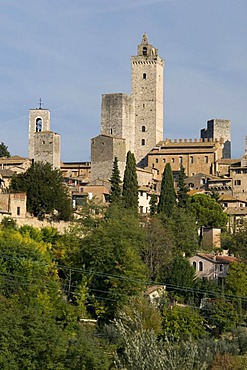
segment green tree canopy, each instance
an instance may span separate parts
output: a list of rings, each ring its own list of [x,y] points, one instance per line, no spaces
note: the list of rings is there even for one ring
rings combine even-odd
[[[64,263],[66,265],[71,265],[80,268],[81,273],[72,273],[72,285],[79,285],[85,278],[89,293],[88,300],[90,311],[99,318],[108,319],[112,319],[117,309],[131,296],[142,290],[145,285],[147,274],[146,267],[141,259],[140,252],[142,247],[145,242],[145,236],[137,218],[132,212],[118,207],[112,207],[111,212],[94,228],[85,236],[80,239],[79,247],[75,248],[69,246]]]
[[[229,271],[227,276],[226,279],[226,288],[229,293],[237,297],[247,297],[247,265],[243,263],[231,263],[229,267]]]
[[[223,212],[223,208],[217,203],[215,199],[214,199],[208,195],[204,194],[197,194],[191,197],[191,208],[195,213],[197,222],[199,227],[208,227],[224,229],[226,227],[227,219],[227,215]]]
[[[16,192],[27,192],[27,210],[36,217],[41,217],[45,214],[56,215],[58,219],[69,220],[72,212],[71,203],[67,190],[64,184],[63,176],[59,170],[53,170],[49,163],[35,162],[25,173],[16,175],[12,179],[10,189]]]
[[[9,153],[8,148],[2,141],[0,144],[0,157],[10,157],[10,151]]]
[[[174,235],[176,250],[180,253],[185,253],[186,256],[190,256],[195,253],[199,246],[198,230],[195,215],[189,209],[174,207],[171,218],[171,223]]]
[[[120,173],[118,167],[118,161],[117,157],[115,157],[113,165],[112,175],[110,179],[111,187],[110,198],[110,202],[119,204],[119,203],[121,199],[120,175]]]
[[[165,309],[163,313],[162,323],[163,333],[163,337],[166,338],[178,340],[179,339],[192,337],[197,338],[201,337],[205,332],[203,325],[204,323],[204,319],[197,311],[193,310],[189,307],[178,307],[176,306],[172,308]]]
[[[150,211],[150,216],[154,216],[157,212],[157,195],[153,193],[152,193],[150,197],[150,203],[149,201]]]
[[[188,194],[189,188],[185,183],[185,177],[186,179],[185,171],[184,167],[181,165],[178,178],[178,189],[177,193],[178,197],[178,207],[183,208],[187,208],[189,203],[189,196]]]
[[[173,291],[182,296],[186,296],[190,295],[190,288],[194,287],[195,281],[195,271],[193,267],[187,259],[180,255],[177,255],[172,261],[161,273],[159,280],[167,286],[167,290]]]
[[[123,204],[125,208],[132,210],[135,212],[138,212],[138,185],[136,169],[136,161],[134,155],[134,154],[129,151],[127,154],[126,165],[124,174],[123,187]]]
[[[158,217],[153,217],[145,223],[143,229],[144,234],[145,232],[146,241],[143,245],[142,250],[142,257],[145,263],[148,268],[149,274],[149,278],[153,281],[157,280],[161,275],[161,271],[166,269],[171,262],[174,256],[176,250],[175,237],[170,222],[163,223]]]
[[[162,177],[160,196],[158,206],[158,213],[163,213],[167,215],[167,216],[171,216],[173,209],[176,205],[176,194],[174,188],[174,181],[171,167],[170,163],[167,163],[164,170]]]

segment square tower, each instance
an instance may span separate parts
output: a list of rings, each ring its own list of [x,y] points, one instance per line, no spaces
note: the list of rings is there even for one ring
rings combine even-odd
[[[135,104],[135,148],[134,152],[137,164],[144,166],[146,165],[146,157],[148,153],[158,142],[163,140],[163,78],[164,60],[158,56],[158,49],[154,48],[148,41],[147,35],[143,34],[141,45],[138,45],[137,52],[137,56],[131,56],[132,74],[132,94]]]
[[[29,112],[29,135],[28,154],[28,158],[30,159],[34,159],[34,137],[36,133],[46,131],[50,131],[50,111],[47,109],[38,108],[36,109],[30,109]]]
[[[208,121],[207,122],[207,128],[201,130],[201,139],[208,139],[217,140],[221,142],[223,146],[222,157],[223,158],[231,158],[231,122],[230,120],[218,119],[212,119]]]
[[[34,109],[29,109],[29,138],[28,155],[29,159],[39,162],[50,163],[53,169],[60,169],[60,135],[56,133],[50,131],[50,111],[47,109],[40,108]]]
[[[111,94],[102,94],[101,115],[101,135],[106,135],[111,136],[117,138],[124,138],[126,143],[126,151],[134,152],[134,148],[135,140],[134,142],[135,128],[135,114],[134,110],[135,108],[134,103],[132,97],[122,93],[115,93]]]

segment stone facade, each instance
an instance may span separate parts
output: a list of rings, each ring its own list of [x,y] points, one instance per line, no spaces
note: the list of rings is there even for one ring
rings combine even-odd
[[[8,169],[12,171],[17,174],[26,172],[26,171],[31,165],[31,160],[27,158],[25,158],[18,156],[12,156],[10,157],[1,157],[0,160],[0,168],[3,169]]]
[[[70,179],[76,178],[80,179],[82,181],[89,182],[91,178],[91,163],[89,162],[61,162],[60,166],[60,170],[65,178],[72,178]]]
[[[126,160],[126,143],[125,139],[113,137],[113,136],[100,135],[91,140],[91,177],[92,181],[98,179],[107,180],[111,177],[113,165],[113,161],[116,156],[118,159],[118,167],[122,178],[124,172]]]
[[[146,33],[144,35],[141,43],[137,49],[137,56],[131,56],[132,74],[132,93],[135,103],[135,148],[134,153],[136,158],[136,162],[143,166],[147,164],[145,159],[147,154],[159,141],[163,140],[163,78],[164,60],[158,56],[158,49],[154,48],[148,41]]]
[[[160,181],[166,164],[170,162],[173,172],[178,172],[182,164],[185,169],[186,176],[192,176],[200,172],[207,174],[214,174],[216,162],[218,158],[221,158],[222,154],[222,145],[217,141],[203,140],[181,139],[172,141],[168,139],[157,144],[148,154],[148,168],[152,168],[157,170],[157,176]]]
[[[207,128],[201,130],[201,139],[206,139],[204,138],[221,141],[223,145],[222,158],[231,158],[231,121],[229,120],[217,119],[212,119],[207,122]]]
[[[114,94],[106,94],[102,95],[101,116],[101,135],[111,136],[122,139],[125,138],[126,148],[127,153],[129,150],[134,153],[135,149],[134,135],[133,135],[135,124],[135,109],[133,99],[129,96],[125,94],[119,93]]]
[[[114,158],[117,157],[119,161],[120,176],[123,178],[127,152],[130,150],[135,156],[138,165],[144,167],[147,163],[147,154],[163,137],[163,75],[164,61],[158,55],[158,50],[148,43],[147,35],[145,34],[142,39],[141,43],[137,49],[137,55],[131,57],[132,75],[132,92],[130,96],[120,93],[102,95],[101,128],[101,135],[91,140],[91,146],[92,180],[99,178],[106,179],[111,176]],[[103,147],[107,141],[110,146],[109,148]]]
[[[53,169],[59,169],[60,167],[60,135],[56,133],[50,131],[46,132],[42,132],[36,133],[34,136],[34,161],[37,162],[41,162],[48,163],[52,164]]]
[[[16,218],[25,218],[26,216],[26,204],[27,200],[26,193],[1,193],[0,196],[0,207],[1,211],[5,211],[8,212],[11,217]]]
[[[36,161],[47,163],[50,163],[54,169],[60,169],[60,135],[56,133],[50,131],[50,111],[46,109],[38,108],[40,109],[29,109],[29,144],[28,151],[29,159]]]

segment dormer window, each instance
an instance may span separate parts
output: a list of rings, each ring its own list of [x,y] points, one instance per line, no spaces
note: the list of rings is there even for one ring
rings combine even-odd
[[[143,47],[143,56],[147,56],[147,47]]]

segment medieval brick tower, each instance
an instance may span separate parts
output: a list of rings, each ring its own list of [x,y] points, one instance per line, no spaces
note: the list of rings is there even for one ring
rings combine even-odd
[[[137,48],[137,55],[131,57],[132,73],[132,92],[130,96],[122,93],[102,94],[101,115],[101,134],[91,140],[91,169],[92,181],[97,178],[106,179],[110,179],[114,157],[118,158],[118,163],[121,177],[123,177],[127,152],[130,150],[135,156],[137,164],[143,168],[147,163],[147,154],[156,144],[163,139],[163,75],[164,61],[158,55],[158,50],[148,43],[147,35],[144,33],[141,43]]]
[[[50,112],[48,109],[44,109],[40,107],[41,108],[31,109],[29,111],[29,136],[28,155],[29,159],[31,159],[37,162],[41,162],[50,163],[54,169],[60,168],[60,135],[56,133],[50,131]]]
[[[138,45],[137,52],[137,56],[132,56],[131,60],[132,70],[132,94],[135,104],[135,141],[134,152],[137,162],[142,166],[146,166],[146,155],[158,142],[163,140],[163,77],[164,61],[158,55],[158,50],[148,43],[148,39],[146,34],[143,34],[141,45]]]

